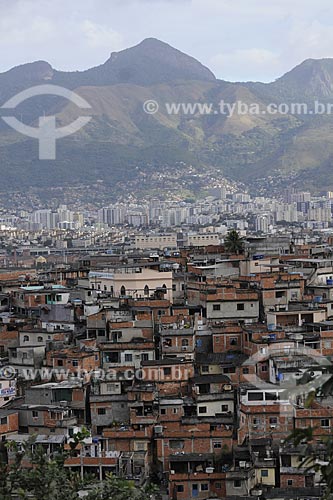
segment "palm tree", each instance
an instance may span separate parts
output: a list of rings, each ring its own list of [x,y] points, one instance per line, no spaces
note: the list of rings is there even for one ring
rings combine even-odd
[[[227,234],[225,239],[224,244],[225,249],[228,253],[237,254],[243,253],[244,249],[244,242],[243,238],[241,238],[239,234],[235,229],[231,229]]]

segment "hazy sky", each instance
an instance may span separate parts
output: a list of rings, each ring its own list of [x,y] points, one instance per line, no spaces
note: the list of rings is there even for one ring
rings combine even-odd
[[[212,70],[218,78],[233,80],[256,80],[271,81],[307,58],[333,57],[333,0],[0,0],[0,71],[4,71],[15,65],[40,59],[47,60],[56,69],[71,70],[82,69],[97,65],[105,61],[111,53],[136,44],[146,37],[156,37],[195,57]]]

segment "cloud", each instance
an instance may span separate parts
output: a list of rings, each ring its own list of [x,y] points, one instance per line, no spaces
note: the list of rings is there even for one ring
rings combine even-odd
[[[111,50],[120,50],[123,46],[123,37],[118,33],[114,30],[105,26],[98,24],[86,19],[81,24],[81,29],[87,43],[87,45],[93,48],[107,47]]]
[[[308,22],[300,21],[295,22],[290,30],[287,42],[287,46],[292,53],[293,54],[298,55],[302,57],[306,55],[307,58],[312,58],[333,57],[333,33],[332,24],[325,24],[317,20],[312,20]]]
[[[223,79],[233,79],[233,75],[237,73],[241,67],[242,71],[245,75],[248,75],[247,79],[257,79],[264,75],[268,68],[278,67],[279,63],[279,57],[273,52],[265,49],[254,48],[250,49],[239,49],[223,54],[218,54],[212,57],[209,62],[209,65],[216,74],[221,74]]]
[[[4,71],[15,65],[39,59],[46,59],[57,69],[72,70],[88,68],[104,62],[112,51],[118,51],[135,44],[147,37],[156,37],[193,56],[212,69],[219,78],[235,80],[272,80],[307,58],[333,57],[333,5],[330,0],[257,0],[59,0],[0,0],[0,71]]]

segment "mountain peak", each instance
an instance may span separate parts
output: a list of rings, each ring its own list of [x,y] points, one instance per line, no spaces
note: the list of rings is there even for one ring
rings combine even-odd
[[[144,39],[136,46],[159,46],[159,45],[163,46],[167,46],[171,47],[170,45],[154,37],[148,37]]]
[[[332,96],[333,90],[333,59],[312,59],[310,58],[305,60],[283,76],[276,80],[276,83],[281,84],[290,88],[295,87],[295,91],[298,90],[298,92],[303,91],[304,95],[315,97],[325,97]]]
[[[41,60],[38,61],[35,61],[31,63],[24,64],[14,67],[5,73],[4,74],[10,75],[12,78],[13,75],[24,78],[26,80],[44,80],[51,79],[53,75],[53,68],[48,62]]]
[[[118,82],[125,83],[134,83],[140,85],[148,85],[180,80],[215,81],[215,76],[211,71],[194,58],[174,48],[167,43],[155,38],[146,38],[135,46],[118,52],[113,52],[109,60],[105,63],[104,68],[108,68]]]

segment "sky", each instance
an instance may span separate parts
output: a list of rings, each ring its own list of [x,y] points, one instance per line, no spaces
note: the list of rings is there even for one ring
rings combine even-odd
[[[37,60],[46,60],[57,70],[81,70],[103,63],[114,52],[135,45],[145,38],[154,37],[164,41],[197,59],[212,70],[218,78],[233,81],[272,81],[308,58],[318,58],[333,57],[333,0],[0,0],[0,73],[17,65]]]

